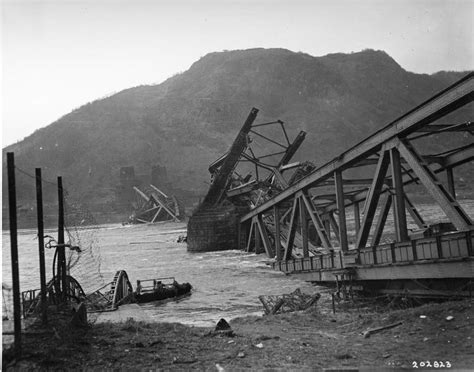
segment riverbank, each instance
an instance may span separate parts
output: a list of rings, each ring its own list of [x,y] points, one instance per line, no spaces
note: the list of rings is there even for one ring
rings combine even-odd
[[[230,337],[218,334],[211,328],[195,327],[174,323],[138,321],[132,318],[120,323],[96,322],[87,328],[72,328],[57,321],[48,329],[32,329],[29,334],[24,335],[23,354],[22,360],[11,360],[7,352],[3,356],[3,370],[34,369],[92,369],[99,370],[117,368],[124,370],[160,369],[169,370],[209,370],[219,371],[276,369],[281,370],[310,370],[328,368],[368,367],[377,369],[395,367],[412,369],[415,363],[420,366],[429,362],[433,368],[440,369],[441,364],[452,369],[467,369],[474,365],[473,331],[474,327],[474,300],[427,304],[414,308],[393,310],[393,306],[370,307],[338,306],[336,314],[331,314],[326,293],[317,305],[306,311],[260,317],[256,316],[242,317],[230,321],[234,336]],[[365,331],[388,325],[397,325],[365,337]]]

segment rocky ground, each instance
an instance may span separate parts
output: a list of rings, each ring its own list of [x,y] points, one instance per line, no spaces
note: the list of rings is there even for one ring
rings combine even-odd
[[[331,311],[329,298],[323,297],[317,305],[306,311],[257,317],[242,317],[230,321],[232,332],[215,332],[213,328],[200,328],[168,323],[146,323],[132,319],[119,323],[96,323],[84,328],[72,328],[64,317],[51,320],[49,328],[31,327],[23,337],[23,356],[15,360],[9,350],[3,350],[3,370],[45,369],[49,370],[90,369],[99,370],[117,368],[124,370],[143,370],[147,369],[231,371],[237,370],[310,370],[329,368],[368,367],[377,369],[399,367],[411,369],[417,366],[439,370],[443,367],[458,370],[474,367],[474,325],[473,300],[468,300],[425,304],[419,307],[409,308],[400,303],[366,303],[357,300],[356,305],[348,303],[337,305],[335,315]],[[366,331],[388,325],[394,326],[368,335]]]

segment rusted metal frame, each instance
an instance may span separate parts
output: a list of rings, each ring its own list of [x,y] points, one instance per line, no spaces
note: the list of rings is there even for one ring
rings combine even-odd
[[[286,146],[281,144],[274,140],[253,130],[250,130],[249,132],[257,135],[272,143],[277,145],[285,149],[285,151],[287,147]]]
[[[240,221],[245,221],[254,215],[271,208],[274,204],[286,199],[296,192],[309,187],[316,183],[320,182],[331,175],[337,169],[342,167],[347,168],[378,151],[379,151],[383,143],[398,135],[406,136],[424,126],[446,115],[460,107],[470,102],[474,99],[474,73],[470,73],[464,78],[454,84],[431,98],[362,141],[336,158],[317,169],[294,185],[293,185],[265,203],[242,217]]]
[[[397,149],[393,147],[389,150],[390,152],[391,170],[394,195],[393,194],[394,201],[393,205],[395,230],[397,242],[408,241],[408,233],[406,217],[405,202],[405,196],[403,188],[403,182],[400,158],[400,155]]]
[[[410,215],[419,228],[425,228],[428,226],[425,222],[413,203],[410,200],[406,194],[405,195],[405,206]]]
[[[335,178],[334,176],[335,181],[336,201],[338,210],[339,230],[340,242],[341,250],[344,252],[348,251],[348,244],[347,231],[346,218],[345,207],[344,194],[342,173],[341,170],[336,170],[335,173]]]
[[[273,250],[268,237],[268,233],[265,225],[262,219],[262,215],[258,215],[256,219],[256,222],[260,236],[264,246],[264,248],[268,257],[272,258],[276,255],[275,254]]]
[[[357,236],[356,244],[356,248],[364,248],[367,242],[377,206],[380,197],[381,191],[385,181],[385,178],[390,161],[388,151],[383,149],[377,165],[372,185],[370,188],[365,202],[363,215],[364,215],[360,230]]]
[[[422,160],[413,148],[410,149],[404,141],[400,140],[397,147],[400,153],[405,159],[427,190],[437,202],[441,208],[458,230],[466,230],[472,227],[473,225],[472,221],[462,208],[438,180],[434,174]]]
[[[279,261],[282,259],[282,255],[281,236],[280,212],[280,210],[278,205],[274,205],[273,210],[274,217],[275,231],[275,246],[276,260]]]
[[[378,246],[380,242],[386,222],[392,203],[392,194],[384,194],[382,200],[381,205],[380,212],[374,231],[373,237],[370,245],[373,247]]]
[[[317,232],[318,236],[321,241],[322,246],[328,250],[332,250],[332,247],[329,236],[329,232],[326,230],[323,222],[316,208],[308,196],[307,191],[303,191],[298,195],[303,202]]]
[[[294,199],[289,226],[289,230],[287,240],[286,246],[284,254],[284,260],[288,260],[291,259],[293,246],[296,230],[296,218],[298,210],[299,199],[295,197]]]

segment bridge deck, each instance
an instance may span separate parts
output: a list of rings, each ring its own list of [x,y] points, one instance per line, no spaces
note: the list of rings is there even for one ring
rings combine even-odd
[[[344,254],[340,251],[316,256],[276,262],[272,263],[273,269],[296,275],[305,280],[317,282],[335,282],[335,276],[345,271],[352,274],[351,280],[358,282],[396,280],[439,279],[463,279],[471,281],[474,275],[474,231],[465,231],[438,235],[434,237],[415,239],[410,242],[388,244],[367,248],[359,251],[355,250]]]

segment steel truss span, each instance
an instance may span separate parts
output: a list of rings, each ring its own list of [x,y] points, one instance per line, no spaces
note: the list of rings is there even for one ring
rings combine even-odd
[[[474,91],[474,73],[470,74],[387,125],[372,135],[297,181],[290,184],[284,176],[275,177],[282,186],[277,194],[268,197],[240,218],[239,247],[248,251],[263,252],[275,259],[274,268],[290,273],[300,274],[309,280],[320,281],[333,281],[337,276],[367,283],[392,279],[462,279],[471,282],[473,269],[473,219],[456,198],[461,167],[472,167],[474,156],[474,126],[472,122]],[[441,219],[433,220],[417,202],[420,194],[429,199],[446,215]],[[230,190],[229,195],[239,195],[251,189],[247,184],[238,189]],[[449,123],[453,116],[457,121]]]

